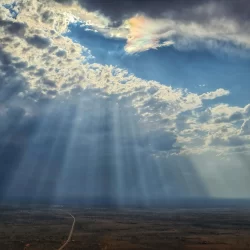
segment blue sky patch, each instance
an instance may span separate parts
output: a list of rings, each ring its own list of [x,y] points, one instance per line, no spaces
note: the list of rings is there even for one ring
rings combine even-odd
[[[72,39],[76,42],[89,49],[94,58],[90,58],[91,62],[116,66],[120,68],[126,69],[131,73],[140,78],[147,80],[154,80],[166,85],[170,85],[176,88],[184,88],[191,92],[194,92],[199,94],[221,88],[227,89],[232,93],[228,96],[225,96],[213,101],[214,103],[219,102],[227,102],[233,105],[245,105],[250,102],[249,92],[250,90],[250,59],[227,55],[216,54],[204,49],[203,50],[181,51],[176,50],[173,46],[167,47],[162,47],[156,50],[149,50],[144,52],[133,54],[129,54],[125,52],[124,48],[126,41],[122,39],[117,39],[105,37],[100,33],[93,31],[90,26],[85,26],[80,23],[74,23],[69,25],[69,31],[64,35]]]

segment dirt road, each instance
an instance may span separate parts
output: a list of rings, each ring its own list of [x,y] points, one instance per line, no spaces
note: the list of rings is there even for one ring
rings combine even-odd
[[[76,219],[75,218],[71,213],[67,213],[73,218],[73,221],[71,229],[69,233],[67,241],[57,250],[61,250],[65,248],[70,241],[73,233]]]

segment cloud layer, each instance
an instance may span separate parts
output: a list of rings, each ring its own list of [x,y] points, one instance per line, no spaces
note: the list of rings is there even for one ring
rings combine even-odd
[[[242,21],[248,21],[250,17],[249,7],[249,2],[246,0],[241,0],[237,1],[231,0],[222,0],[218,1],[210,0],[209,1],[203,0],[202,1],[198,0],[184,1],[186,0],[168,0],[164,1],[158,0],[154,1],[148,0],[143,1],[137,0],[130,0],[126,1],[118,0],[119,1],[113,0],[106,2],[100,1],[82,0],[78,0],[81,6],[85,8],[90,11],[98,11],[109,17],[113,20],[117,21],[126,19],[135,15],[138,13],[142,14],[141,13],[154,18],[154,17],[165,16],[169,15],[176,19],[205,21],[213,17],[220,17],[229,16]],[[60,3],[69,4],[74,1],[68,0],[59,0],[56,2]],[[205,13],[203,13],[203,6],[210,7],[206,9]],[[215,4],[217,8],[213,8]]]
[[[114,188],[118,182],[122,184],[120,191],[123,197],[133,193],[133,188],[138,191],[134,197],[156,193],[160,189],[160,196],[166,193],[172,197],[176,195],[215,195],[219,189],[213,189],[214,183],[210,181],[217,165],[223,166],[218,171],[221,175],[230,160],[235,159],[230,167],[235,168],[237,160],[242,155],[247,158],[250,146],[249,123],[249,105],[241,107],[224,104],[214,104],[209,106],[208,102],[230,94],[228,90],[220,88],[211,92],[199,94],[163,85],[157,82],[140,79],[124,70],[113,66],[89,63],[87,57],[82,52],[89,50],[63,35],[70,22],[90,20],[99,31],[110,36],[123,38],[128,35],[126,50],[132,53],[171,44],[160,41],[176,34],[171,28],[177,22],[179,30],[181,26],[183,31],[198,34],[204,39],[209,35],[216,38],[221,28],[214,24],[216,31],[207,29],[202,33],[203,26],[189,23],[185,24],[181,20],[171,21],[171,27],[163,13],[161,19],[153,19],[155,14],[141,10],[149,16],[135,16],[114,27],[108,27],[113,22],[97,13],[87,11],[76,4],[68,6],[57,2],[20,0],[16,2],[17,17],[13,18],[8,9],[0,5],[0,79],[2,83],[0,97],[0,120],[5,122],[0,122],[1,146],[1,156],[7,164],[1,169],[2,183],[1,189],[12,194],[19,190],[20,194],[32,190],[42,195],[53,189],[59,196],[66,193],[70,196],[81,194],[81,178],[86,178],[85,171],[91,176],[88,185],[96,181],[96,186],[87,190],[93,195],[103,195],[107,192],[112,197]],[[216,194],[219,196],[228,195],[227,190],[230,181]],[[235,195],[241,192],[244,197],[247,184],[243,181]],[[80,163],[88,159],[87,167],[82,172]],[[85,2],[85,6],[91,10],[98,9],[89,3]],[[239,165],[247,172],[247,167],[243,160]],[[59,183],[52,179],[59,171]],[[209,159],[206,168],[202,169],[204,159]],[[201,184],[200,177],[205,175],[206,183]],[[44,178],[37,187],[38,179],[42,174]],[[228,181],[233,175],[234,171],[229,170]],[[173,13],[178,6],[172,1]],[[126,180],[132,180],[133,184],[131,188]],[[166,177],[168,175],[175,179],[175,183]],[[28,184],[23,188],[18,187],[24,182]],[[168,179],[169,183],[161,179],[161,175]],[[104,8],[101,12],[111,17]],[[131,8],[128,12],[128,16],[134,14]],[[78,181],[71,181],[79,175]],[[191,10],[197,5],[190,5]],[[245,45],[249,41],[246,36]],[[150,179],[152,174],[156,179]],[[49,175],[50,169],[54,174]],[[12,154],[18,156],[13,159]],[[185,37],[192,36],[186,33]],[[35,189],[30,188],[34,184]]]
[[[144,51],[150,49],[155,49],[164,46],[174,45],[178,50],[195,49],[203,47],[217,51],[222,49],[222,53],[230,53],[243,55],[242,48],[249,50],[250,41],[249,34],[249,2],[245,0],[236,1],[232,0],[228,1],[223,0],[217,1],[199,1],[195,0],[189,1],[177,1],[173,0],[165,1],[132,1],[111,1],[107,2],[82,0],[83,1],[77,1],[82,8],[90,13],[96,13],[95,17],[90,15],[85,20],[107,36],[127,39],[127,45],[125,48],[128,53],[132,53]],[[56,1],[59,3],[64,3],[66,7],[76,3],[76,1],[65,1]]]
[[[16,20],[10,17],[6,9],[2,7],[2,18],[1,27],[3,31],[1,39],[3,43],[2,59],[4,66],[9,65],[7,70],[14,70],[26,80],[28,89],[24,89],[23,92],[19,92],[19,96],[32,98],[36,101],[53,99],[58,95],[67,95],[79,89],[84,89],[88,91],[91,89],[100,89],[108,95],[113,96],[119,95],[119,102],[130,101],[132,106],[136,109],[141,121],[145,123],[151,129],[154,127],[171,131],[175,130],[181,132],[181,141],[186,139],[182,138],[186,132],[196,128],[195,121],[199,121],[200,114],[197,110],[202,109],[204,100],[212,100],[219,97],[230,94],[228,90],[220,89],[199,95],[183,90],[161,85],[153,81],[145,81],[127,73],[125,70],[110,66],[105,66],[98,64],[89,64],[81,53],[82,50],[88,50],[74,43],[68,38],[64,37],[55,29],[48,29],[53,24],[47,24],[47,19],[42,18],[36,23],[32,20],[34,13],[43,14],[42,7],[46,13],[50,5],[41,4],[33,5],[38,7],[33,11],[29,15],[21,3],[18,16]],[[206,110],[201,112],[209,115],[206,121],[212,121],[217,125],[227,123],[233,128],[233,122],[240,120],[247,119],[246,110],[243,116],[243,108],[219,105],[212,108],[209,114]],[[176,130],[174,126],[177,122],[179,115],[186,112],[191,112],[188,119],[182,120],[185,125],[183,131]],[[55,6],[54,19],[55,21],[60,14],[60,6]],[[169,121],[164,125],[160,120]],[[207,129],[213,125],[206,124]],[[64,13],[65,17],[70,14]],[[7,77],[13,76],[9,73]]]

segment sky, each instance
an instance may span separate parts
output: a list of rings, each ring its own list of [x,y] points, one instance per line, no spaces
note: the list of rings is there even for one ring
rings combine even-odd
[[[129,204],[154,205],[178,199],[208,198],[249,198],[250,178],[249,154],[250,146],[250,8],[248,0],[191,1],[177,0],[156,1],[144,0],[113,1],[65,0],[61,1],[37,0],[2,0],[0,6],[0,202],[8,200],[36,202],[44,200],[56,203],[66,199],[104,203],[111,202],[121,206]]]

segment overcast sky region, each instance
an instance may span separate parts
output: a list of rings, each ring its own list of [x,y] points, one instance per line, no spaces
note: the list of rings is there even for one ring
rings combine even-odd
[[[111,201],[121,205],[142,203],[148,205],[173,199],[210,198],[250,198],[250,29],[250,2],[246,0],[190,0],[154,0],[106,0],[102,1],[80,0],[1,0],[0,7],[0,202],[10,199],[37,201],[43,199],[55,202],[65,199]]]

